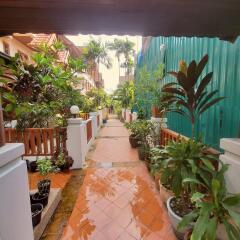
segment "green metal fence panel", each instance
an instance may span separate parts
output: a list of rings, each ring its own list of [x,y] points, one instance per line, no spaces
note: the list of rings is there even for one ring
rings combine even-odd
[[[205,75],[208,72],[213,71],[213,80],[208,89],[219,89],[219,96],[224,96],[227,98],[204,113],[201,117],[197,125],[197,133],[202,136],[204,142],[216,148],[219,148],[219,142],[220,138],[240,137],[240,53],[240,37],[233,43],[222,41],[217,38],[200,38],[194,37],[190,38],[184,37],[157,37],[152,39],[148,49],[139,61],[136,72],[136,75],[145,64],[147,66],[148,70],[153,71],[162,60],[160,49],[160,44],[165,44],[166,48],[165,52],[166,56],[166,71],[178,70],[179,61],[183,60],[188,63],[192,60],[200,61],[200,60],[205,54],[209,54],[209,60],[204,72]],[[187,136],[191,135],[190,125],[187,119],[175,113],[168,113],[168,122],[169,128]],[[166,77],[162,80],[161,85],[174,80],[171,76],[166,75]]]

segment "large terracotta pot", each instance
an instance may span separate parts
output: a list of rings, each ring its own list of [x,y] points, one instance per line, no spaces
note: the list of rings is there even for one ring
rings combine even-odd
[[[132,148],[137,148],[139,145],[139,141],[132,133],[129,137],[129,141]]]
[[[5,143],[5,135],[3,121],[3,116],[2,107],[0,103],[0,147],[4,145]]]

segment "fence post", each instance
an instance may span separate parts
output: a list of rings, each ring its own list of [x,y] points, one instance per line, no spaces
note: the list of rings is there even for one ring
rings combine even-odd
[[[74,162],[72,168],[73,169],[77,169],[82,168],[85,163],[86,149],[86,142],[85,142],[87,138],[86,133],[86,128],[85,124],[82,120],[81,118],[70,118],[72,119],[68,119],[67,134],[67,148],[69,156],[73,157]]]
[[[90,117],[91,121],[92,119],[92,128],[93,132],[92,130],[93,136],[93,138],[95,138],[97,134],[98,127],[97,126],[97,114],[99,113],[95,112],[91,112],[89,113]]]
[[[31,215],[31,211],[29,193],[29,186],[27,173],[27,169],[25,161],[22,161],[21,156],[24,152],[24,147],[22,143],[7,143],[0,148],[0,186],[1,198],[0,217],[1,221],[0,228],[0,238],[2,239],[21,240],[19,239],[30,240],[34,240],[33,231]]]
[[[240,191],[240,184],[239,186],[240,178],[240,174],[239,176],[240,168],[240,139],[234,139],[224,138],[220,140],[220,147],[225,150],[225,154],[220,155],[220,159],[226,164],[230,164],[229,165],[228,171],[225,173],[225,177],[228,191],[231,193],[239,193]]]

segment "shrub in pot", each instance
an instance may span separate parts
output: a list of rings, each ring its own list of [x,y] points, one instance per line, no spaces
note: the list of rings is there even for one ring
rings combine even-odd
[[[200,180],[196,178],[188,178],[184,179],[183,183],[190,183],[194,185],[201,185],[202,187],[201,191],[193,193],[191,199],[195,205],[195,209],[185,216],[183,218],[179,224],[177,228],[182,229],[188,225],[192,223],[193,227],[190,239],[192,240],[197,239],[204,239],[235,240],[240,239],[240,213],[235,210],[240,207],[240,194],[230,194],[227,192],[224,174],[229,167],[221,162],[221,169],[218,171],[214,169],[211,171]]]
[[[43,209],[43,205],[39,203],[35,204],[32,204],[31,207],[32,219],[32,223],[33,227],[34,227],[39,224],[41,220],[41,216]]]
[[[46,178],[39,181],[38,184],[38,190],[40,194],[48,193],[49,195],[51,183],[51,180],[46,177],[55,170],[52,164],[51,160],[47,159],[42,159],[37,161],[37,165],[40,175],[41,175]]]
[[[62,171],[69,170],[72,165],[73,165],[73,161],[72,157],[68,156],[67,155],[66,153],[65,155],[63,151],[59,151],[61,152],[56,152],[54,155],[53,159],[52,159],[56,167],[60,169]]]
[[[162,163],[163,165],[163,160],[167,158],[166,151],[164,148],[157,147],[150,149],[150,159],[151,163],[150,164],[150,168],[151,174],[155,176],[157,175],[156,184],[158,184],[158,188],[160,192],[160,196],[162,201],[166,204],[167,200],[174,195],[169,184],[164,184],[164,186],[161,182],[161,173],[163,168]]]
[[[184,230],[180,231],[177,231],[177,224],[181,221],[182,217],[186,215],[192,211],[195,207],[191,200],[191,193],[197,191],[201,186],[187,182],[183,184],[183,180],[186,178],[191,178],[200,179],[205,176],[211,171],[215,170],[214,163],[219,160],[215,156],[206,154],[205,151],[206,147],[201,143],[194,140],[186,140],[182,139],[176,142],[171,142],[167,145],[162,153],[162,163],[161,180],[162,184],[168,184],[173,192],[175,197],[170,198],[167,203],[168,212],[174,228],[176,230],[179,237],[183,237]]]

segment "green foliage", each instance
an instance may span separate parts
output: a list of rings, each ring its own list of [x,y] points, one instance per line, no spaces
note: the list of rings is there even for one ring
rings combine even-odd
[[[83,59],[85,60],[85,64],[88,65],[90,70],[97,66],[95,65],[100,63],[104,65],[108,68],[111,68],[112,66],[112,61],[110,57],[108,56],[107,47],[100,41],[102,40],[95,40],[93,39],[89,41],[88,45],[84,48],[83,53]]]
[[[141,107],[143,111],[145,110],[145,115],[150,112],[149,111],[149,106],[153,106],[153,105],[158,107],[159,111],[163,113],[162,115],[167,111],[169,107],[169,103],[165,101],[162,101],[163,97],[165,98],[167,94],[163,94],[161,91],[160,85],[160,81],[164,78],[164,64],[159,64],[156,70],[152,72],[148,71],[147,67],[145,66],[142,67],[138,74],[137,79],[135,86],[135,92],[137,97],[136,99],[137,105]],[[147,109],[144,109],[144,107],[147,108]]]
[[[54,170],[54,168],[52,164],[51,160],[47,159],[40,159],[42,160],[37,160],[37,167],[39,171],[39,173],[43,176],[48,175],[48,174],[53,172]]]
[[[128,77],[131,73],[134,66],[133,58],[134,52],[134,46],[135,44],[127,39],[126,40],[120,39],[115,38],[114,41],[107,44],[108,49],[116,51],[115,52],[115,56],[117,57],[119,64],[119,68],[123,68],[125,69],[125,76],[127,76]],[[125,60],[123,63],[120,63],[121,54],[122,55],[123,55]],[[119,70],[120,73],[120,69]]]
[[[65,165],[66,163],[66,161],[65,156],[63,152],[60,152],[57,157],[57,160],[55,162],[56,167],[61,167]]]
[[[133,104],[134,106],[134,101],[135,89],[134,82],[132,81],[126,81],[122,86],[121,84],[115,92],[115,96],[117,100],[121,102],[121,106],[126,109],[127,108],[132,108]]]
[[[83,59],[74,59],[70,58],[66,63],[59,62],[58,53],[64,49],[64,45],[60,42],[56,42],[52,45],[42,44],[36,49],[37,51],[32,57],[35,62],[35,65],[29,65],[23,62],[17,54],[8,65],[1,64],[1,78],[5,80],[3,91],[3,100],[4,116],[6,120],[18,119],[18,129],[23,129],[29,127],[47,127],[50,122],[64,125],[66,124],[66,120],[70,115],[69,108],[73,105],[77,105],[81,108],[84,104],[85,98],[81,95],[79,91],[74,89],[73,85],[82,80],[76,77],[76,72],[84,72],[86,67],[84,63]]]
[[[156,141],[157,136],[155,136],[155,133],[156,125],[150,121],[144,120],[137,120],[130,123],[125,123],[126,128],[130,130],[132,135],[134,135],[136,139],[138,139],[140,144],[145,147],[150,148],[150,145],[154,144]]]
[[[187,117],[190,121],[192,125],[192,135],[194,138],[195,127],[195,123],[199,116],[206,111],[211,107],[223,99],[225,97],[215,97],[219,90],[215,90],[209,93],[208,94],[207,87],[212,80],[213,73],[211,72],[206,75],[200,80],[198,80],[202,73],[208,61],[208,55],[205,55],[198,64],[193,60],[187,68],[185,73],[181,71],[175,72],[169,72],[176,78],[177,82],[172,82],[167,84],[163,86],[162,91],[166,93],[171,95],[166,97],[164,101],[168,102],[170,101],[173,105],[171,111],[182,115]]]
[[[182,139],[176,142],[171,142],[162,150],[157,153],[160,155],[155,155],[152,159],[153,166],[156,166],[158,163],[159,169],[162,173],[161,180],[163,184],[168,184],[171,186],[172,190],[177,197],[184,194],[188,197],[191,192],[195,190],[195,186],[191,184],[182,184],[183,179],[190,178],[201,179],[209,175],[208,171],[214,171],[214,164],[218,162],[218,159],[211,155],[206,153],[206,146],[201,143],[194,140],[186,140]]]
[[[191,240],[206,239],[216,239],[217,226],[222,223],[228,236],[228,239],[233,240],[239,239],[240,233],[240,214],[236,212],[236,208],[240,206],[240,194],[228,194],[226,189],[226,185],[224,175],[228,168],[228,166],[222,163],[219,171],[210,171],[207,177],[199,181],[195,178],[188,178],[183,181],[186,183],[190,183],[196,185],[200,183],[203,188],[203,192],[195,192],[192,196],[192,201],[196,204],[196,209],[189,214],[185,216],[179,224],[178,228],[183,228],[189,224],[194,222],[193,231],[191,236]]]
[[[91,108],[96,110],[100,107],[102,108],[108,106],[110,100],[109,97],[104,90],[105,89],[95,88],[91,90],[86,94],[86,95],[89,100],[91,101],[89,105],[90,107]]]

